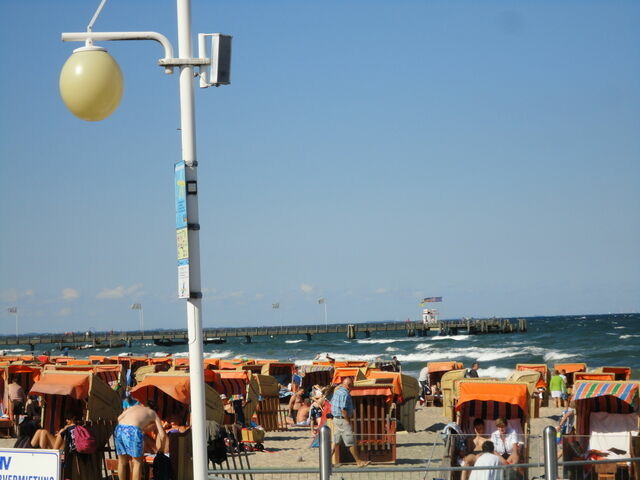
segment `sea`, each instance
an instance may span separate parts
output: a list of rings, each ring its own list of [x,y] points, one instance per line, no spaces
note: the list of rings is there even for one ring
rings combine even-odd
[[[581,362],[587,364],[588,369],[604,366],[627,366],[633,369],[632,378],[640,380],[640,313],[541,317],[527,317],[527,332],[518,333],[439,336],[434,331],[425,337],[407,337],[405,332],[371,332],[370,338],[365,338],[363,333],[358,333],[358,338],[350,340],[343,334],[316,334],[308,341],[304,335],[277,335],[272,337],[254,336],[251,344],[246,344],[244,337],[230,337],[225,344],[204,346],[205,357],[270,359],[294,362],[299,365],[311,364],[314,359],[327,354],[337,360],[389,361],[394,355],[401,363],[403,372],[415,376],[427,362],[442,361],[461,361],[466,367],[476,360],[480,365],[479,375],[501,378],[509,377],[518,363],[546,363],[551,369],[555,363]],[[137,355],[187,357],[189,351],[187,346],[159,347],[149,341],[122,348],[93,348],[72,351],[68,354],[82,359],[92,355]]]

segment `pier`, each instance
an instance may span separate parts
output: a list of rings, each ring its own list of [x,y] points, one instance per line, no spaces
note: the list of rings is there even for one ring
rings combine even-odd
[[[331,334],[343,334],[349,339],[370,337],[372,333],[404,331],[408,337],[431,335],[488,334],[527,332],[527,319],[510,319],[492,318],[490,319],[472,319],[446,320],[427,323],[419,322],[382,322],[343,324],[248,327],[203,329],[203,337],[207,343],[223,343],[231,338],[242,338],[247,343],[251,343],[254,337],[267,336],[299,336],[311,340],[314,335]],[[113,332],[71,332],[63,334],[49,334],[14,336],[0,336],[0,346],[27,346],[29,350],[35,350],[35,345],[48,345],[49,349],[116,348],[130,347],[133,343],[145,341],[169,341],[184,342],[188,339],[186,330],[158,330],[145,332],[137,331]]]

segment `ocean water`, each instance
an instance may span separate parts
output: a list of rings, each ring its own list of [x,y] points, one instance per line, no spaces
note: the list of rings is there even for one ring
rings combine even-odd
[[[403,372],[416,376],[426,362],[457,360],[468,366],[474,361],[479,361],[481,376],[508,377],[518,363],[545,363],[551,367],[556,363],[585,362],[589,369],[601,366],[627,366],[633,368],[633,378],[640,379],[640,314],[613,314],[606,315],[535,317],[527,319],[528,331],[523,333],[439,336],[433,332],[427,337],[408,337],[402,332],[372,332],[370,339],[360,332],[361,338],[350,340],[343,334],[314,335],[309,342],[304,336],[253,337],[251,345],[244,343],[244,338],[231,338],[223,345],[204,345],[205,356],[225,358],[247,357],[293,361],[301,365],[310,364],[318,353],[326,353],[338,360],[388,360],[395,355],[401,361]],[[187,346],[159,347],[149,342],[120,349],[97,348],[70,352],[70,355],[80,358],[93,354],[103,355],[144,354],[151,356],[188,356]]]

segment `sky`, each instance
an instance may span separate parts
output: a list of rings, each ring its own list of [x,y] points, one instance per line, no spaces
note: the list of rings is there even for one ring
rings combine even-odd
[[[640,3],[632,1],[506,1],[328,0],[323,2],[192,0],[193,34],[220,32],[233,35],[232,84],[226,87],[195,91],[203,301],[202,322],[205,327],[323,323],[326,308],[328,323],[420,319],[422,297],[442,295],[441,318],[636,312],[640,311],[640,44]],[[173,164],[181,160],[178,75],[165,75],[156,62],[164,54],[154,41],[102,42],[122,68],[126,90],[116,113],[101,122],[80,121],[66,109],[57,90],[60,69],[77,44],[61,42],[61,33],[84,31],[99,1],[0,0],[0,37],[3,49],[0,125],[0,174],[4,187],[0,195],[0,321],[7,335],[15,333],[14,316],[7,309],[17,307],[20,331],[137,330],[139,317],[130,304],[142,303],[145,328],[186,328],[185,301],[177,299],[177,282]],[[108,0],[93,31],[155,31],[165,34],[177,48],[175,2],[163,0]]]

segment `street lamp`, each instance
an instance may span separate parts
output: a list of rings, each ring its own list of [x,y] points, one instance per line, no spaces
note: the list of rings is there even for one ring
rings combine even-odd
[[[328,326],[327,319],[327,302],[326,298],[322,297],[318,299],[318,304],[322,304],[324,307],[324,316],[325,324],[326,328]]]
[[[142,304],[138,303],[133,303],[130,308],[133,310],[138,310],[139,312],[139,321],[142,339],[143,341],[144,339],[144,323],[143,308]]]
[[[176,235],[178,251],[178,297],[186,299],[189,346],[191,413],[192,423],[193,479],[206,479],[208,471],[203,360],[203,338],[201,314],[202,297],[200,271],[200,256],[196,144],[195,140],[194,71],[199,66],[200,87],[218,86],[230,83],[231,36],[217,34],[198,34],[199,56],[195,59],[192,52],[191,13],[190,0],[177,0],[178,46],[178,58],[174,58],[172,45],[164,35],[156,32],[93,32],[92,27],[106,1],[102,0],[85,32],[62,33],[62,41],[85,41],[85,47],[75,51],[61,72],[60,81],[61,96],[72,113],[85,120],[93,121],[105,118],[115,110],[122,94],[122,83],[119,68],[105,50],[94,46],[93,41],[154,40],[164,47],[164,57],[158,61],[166,73],[172,73],[174,68],[179,68],[180,125],[181,129],[182,159],[175,166],[176,216]]]

